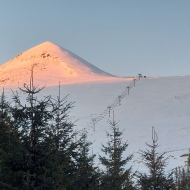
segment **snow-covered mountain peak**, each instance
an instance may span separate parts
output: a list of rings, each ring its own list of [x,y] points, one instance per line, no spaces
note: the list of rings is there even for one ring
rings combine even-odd
[[[35,80],[39,84],[48,86],[57,85],[59,81],[63,84],[75,84],[75,83],[110,80],[119,80],[111,74],[105,72],[91,64],[86,61],[73,53],[59,46],[54,44],[51,42],[47,41],[32,48],[18,55],[11,60],[0,66],[0,84],[1,86],[13,84],[15,85],[26,83],[29,81],[32,66],[34,66],[34,74]]]

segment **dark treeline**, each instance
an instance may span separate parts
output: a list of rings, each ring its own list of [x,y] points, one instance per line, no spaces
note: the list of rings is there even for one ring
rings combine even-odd
[[[164,153],[160,155],[157,151],[158,143],[158,138],[154,128],[152,131],[152,143],[147,145],[147,150],[140,150],[140,156],[148,172],[143,174],[137,171],[134,174],[131,167],[127,167],[129,161],[132,159],[133,155],[129,155],[124,158],[123,153],[127,150],[128,142],[122,142],[122,133],[117,125],[117,123],[114,119],[109,121],[110,128],[110,132],[107,133],[108,141],[106,145],[102,145],[102,155],[98,158],[101,164],[100,168],[93,162],[96,156],[90,152],[91,143],[87,139],[87,133],[83,132],[74,131],[74,124],[68,120],[68,114],[74,103],[68,103],[66,97],[61,99],[59,94],[56,100],[49,96],[41,100],[36,99],[36,94],[42,90],[33,86],[32,80],[29,86],[25,85],[21,91],[26,94],[26,103],[22,103],[18,94],[15,92],[11,101],[7,101],[3,91],[0,101],[0,189],[5,190],[13,189],[18,190],[190,190],[190,156],[188,159],[187,166],[183,168],[175,168],[172,173],[166,174],[167,159]]]

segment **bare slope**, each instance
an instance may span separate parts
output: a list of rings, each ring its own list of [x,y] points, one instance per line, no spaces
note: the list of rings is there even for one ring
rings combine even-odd
[[[38,84],[48,86],[57,85],[59,81],[63,84],[69,84],[85,82],[105,80],[113,80],[116,78],[112,75],[107,73],[94,66],[73,53],[54,44],[50,42],[45,42],[26,51],[21,53],[11,60],[0,66],[0,85],[2,86],[9,85],[13,84],[20,85],[24,83],[28,83],[30,77],[30,73],[32,65],[34,65],[34,77]]]

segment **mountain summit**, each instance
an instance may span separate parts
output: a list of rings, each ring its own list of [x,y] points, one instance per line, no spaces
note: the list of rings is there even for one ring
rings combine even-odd
[[[50,42],[45,42],[36,46],[18,55],[11,60],[0,66],[0,85],[10,85],[28,83],[30,78],[31,69],[33,65],[34,71],[34,78],[37,84],[42,85],[52,86],[53,85],[57,85],[59,81],[63,84],[72,84],[77,83],[97,81],[115,79],[114,76],[101,70],[73,53],[65,49]]]

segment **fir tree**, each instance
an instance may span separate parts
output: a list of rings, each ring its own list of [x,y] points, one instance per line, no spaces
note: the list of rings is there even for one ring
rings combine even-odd
[[[157,151],[158,146],[159,146],[157,142],[158,138],[154,128],[152,128],[152,144],[150,144],[146,143],[146,144],[150,149],[151,150],[147,149],[146,151],[140,151],[140,154],[143,161],[143,164],[147,167],[148,173],[143,173],[145,174],[139,173],[138,176],[138,181],[139,189],[142,190],[171,190],[174,185],[173,184],[172,172],[167,177],[165,174],[165,168],[167,165],[167,159],[169,158],[165,158],[165,153],[159,154]]]
[[[95,154],[91,153],[90,150],[90,146],[92,143],[87,141],[87,133],[84,129],[84,132],[82,132],[80,140],[79,139],[80,145],[78,151],[79,155],[78,155],[76,160],[77,164],[76,180],[75,181],[70,189],[75,190],[98,190],[99,188],[99,180],[100,174],[98,171],[98,167],[95,166],[94,162]]]
[[[188,154],[187,163],[185,167],[181,167],[175,168],[175,175],[174,173],[175,179],[175,184],[176,190],[189,190],[190,188],[190,153]]]
[[[4,145],[0,143],[0,151],[3,147],[4,154],[0,157],[1,161],[0,175],[2,176],[0,183],[6,189],[32,190],[39,189],[43,190],[47,189],[52,190],[63,190],[68,189],[74,183],[77,167],[76,158],[78,154],[77,150],[79,146],[79,143],[75,143],[74,140],[75,133],[73,129],[74,125],[73,123],[67,121],[68,111],[72,107],[73,103],[67,103],[66,98],[60,99],[60,94],[57,100],[52,99],[50,96],[46,97],[42,100],[38,100],[35,96],[43,89],[33,86],[33,69],[32,67],[30,85],[24,84],[24,88],[20,89],[22,93],[25,93],[26,97],[26,103],[23,104],[17,92],[13,93],[13,102],[8,107],[11,122],[6,122],[6,119],[1,120],[5,129],[9,129],[8,133],[3,134],[2,138],[6,138],[5,134],[10,135],[10,140],[5,151]],[[0,114],[3,119],[5,114],[3,105],[4,101],[1,101],[1,110]],[[7,175],[3,176],[6,171]]]
[[[9,104],[6,100],[5,94],[3,89],[2,95],[0,97],[0,188],[3,189],[13,189],[10,183],[12,179],[12,173],[10,167],[9,161],[9,157],[15,153],[11,152],[11,146],[14,142],[13,132],[11,128],[12,126],[12,122],[10,118],[9,109]]]
[[[100,156],[99,159],[102,165],[105,166],[105,171],[102,177],[101,182],[101,189],[118,190],[122,190],[124,189],[129,190],[134,189],[133,187],[133,183],[131,179],[131,168],[130,166],[127,170],[126,168],[126,164],[132,159],[132,155],[129,156],[125,158],[122,157],[128,146],[128,142],[122,143],[122,136],[123,132],[120,131],[116,121],[114,119],[114,115],[113,117],[113,121],[107,121],[110,125],[112,133],[107,133],[108,140],[107,145],[108,146],[102,145],[102,151],[107,156]]]
[[[67,120],[69,111],[73,106],[73,102],[68,103],[66,100],[67,96],[62,99],[60,99],[60,85],[59,87],[59,95],[56,100],[52,103],[52,114],[54,117],[52,121],[52,123],[47,131],[48,136],[46,137],[47,146],[50,142],[51,146],[50,153],[52,161],[53,167],[51,170],[51,175],[53,176],[54,182],[54,188],[57,189],[71,189],[72,186],[74,182],[76,174],[77,166],[76,160],[79,153],[77,151],[80,144],[80,142],[75,142],[75,137],[78,133],[73,129],[75,125],[71,122],[67,122],[69,121]]]

